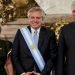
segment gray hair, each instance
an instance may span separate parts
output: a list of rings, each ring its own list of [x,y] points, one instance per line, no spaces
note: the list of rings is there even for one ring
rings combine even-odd
[[[0,34],[1,32],[1,25],[0,27]]]
[[[72,1],[72,5],[75,5],[75,1]]]
[[[73,11],[75,8],[75,1],[72,1],[71,8]]]
[[[74,7],[75,7],[75,1],[72,1],[71,8]]]
[[[45,14],[43,10],[39,7],[33,7],[28,11],[27,16],[28,17],[31,15],[29,14],[33,12],[40,11],[42,14],[43,19],[45,16]]]

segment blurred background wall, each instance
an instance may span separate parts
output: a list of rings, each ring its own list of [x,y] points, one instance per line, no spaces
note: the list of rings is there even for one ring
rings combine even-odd
[[[30,8],[34,6],[38,6],[43,9],[46,14],[45,22],[45,26],[50,28],[55,31],[57,39],[59,38],[59,32],[61,27],[70,22],[73,20],[71,13],[71,5],[74,0],[62,0],[64,1],[60,0],[0,0],[0,26],[2,30],[0,37],[0,38],[5,39],[12,41],[13,41],[13,39],[15,35],[17,29],[23,27],[23,26],[27,26],[28,25],[27,18],[27,12]]]

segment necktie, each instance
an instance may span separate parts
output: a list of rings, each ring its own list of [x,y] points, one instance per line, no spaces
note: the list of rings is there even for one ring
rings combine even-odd
[[[38,38],[37,33],[38,33],[36,29],[34,32],[34,42],[37,47],[38,45]],[[35,64],[34,66],[34,71],[37,71]]]
[[[38,39],[37,34],[37,30],[35,30],[34,33],[34,41],[37,47],[38,43]]]

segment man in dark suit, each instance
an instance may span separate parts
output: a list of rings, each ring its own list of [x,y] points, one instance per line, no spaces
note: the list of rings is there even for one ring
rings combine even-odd
[[[45,15],[43,11],[38,7],[35,7],[31,8],[28,12],[28,19],[30,26],[27,27],[29,30],[32,37],[34,36],[34,31],[37,30],[38,45],[38,49],[39,49],[42,56],[46,64],[45,65],[43,70],[41,72],[39,69],[29,49],[27,43],[26,45],[26,41],[25,41],[23,36],[20,30],[17,31],[13,44],[13,47],[12,54],[14,66],[18,75],[50,75],[50,72],[53,66],[54,61],[55,63],[56,53],[56,49],[57,49],[55,36],[54,32],[51,31],[51,30],[44,27],[42,25],[44,18]]]
[[[58,51],[58,55],[57,68],[57,75],[75,75],[75,22],[72,22],[62,28],[61,31],[59,41],[58,48],[59,46]],[[75,1],[72,5],[72,14],[75,19]]]

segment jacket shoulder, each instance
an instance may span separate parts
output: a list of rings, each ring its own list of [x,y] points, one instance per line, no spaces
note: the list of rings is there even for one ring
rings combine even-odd
[[[42,29],[45,35],[51,36],[55,36],[55,32],[49,28],[45,27],[42,28]]]
[[[61,31],[65,31],[70,30],[74,28],[75,28],[75,22],[72,22],[66,25],[61,28]]]

